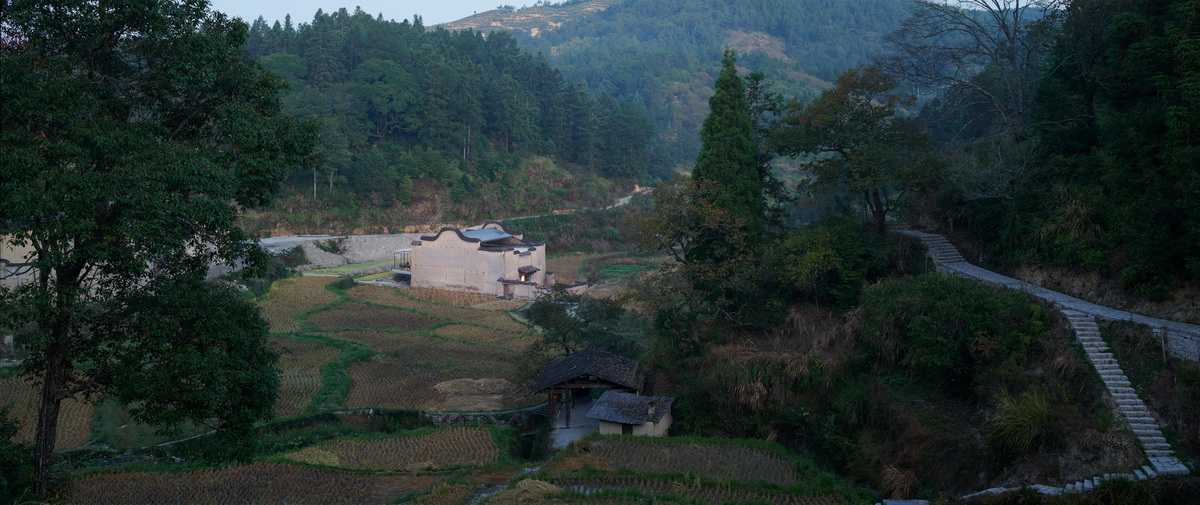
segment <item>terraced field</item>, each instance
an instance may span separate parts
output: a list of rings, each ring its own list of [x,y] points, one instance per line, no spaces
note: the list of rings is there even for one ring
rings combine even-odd
[[[32,442],[35,437],[37,410],[39,402],[40,390],[35,384],[22,378],[0,379],[0,407],[11,406],[9,416],[19,421],[20,425],[14,439],[25,442]],[[92,403],[74,399],[62,401],[58,423],[55,449],[73,448],[85,443],[91,438],[94,407]]]
[[[523,486],[527,492],[508,497],[503,493],[490,503],[560,503],[545,497],[548,493],[569,494],[587,498],[588,502],[608,503],[599,492],[621,492],[622,503],[656,503],[663,497],[671,497],[670,501],[713,504],[732,503],[760,503],[784,505],[830,505],[846,503],[869,503],[871,496],[776,445],[754,440],[702,439],[660,439],[641,437],[592,436],[577,443],[541,471],[530,476],[535,481]],[[523,488],[519,483],[512,490]]]
[[[511,428],[460,427],[411,431],[393,428],[380,434],[345,436],[340,429],[331,437],[306,441],[300,436],[252,464],[187,472],[107,472],[76,477],[64,486],[59,504],[221,503],[424,503],[428,504],[642,503],[682,500],[686,503],[762,503],[796,505],[827,505],[864,502],[864,493],[760,443],[667,442],[604,436],[587,439],[513,487],[504,485],[529,465],[512,457]],[[514,374],[526,350],[541,337],[509,313],[517,303],[468,295],[400,291],[378,286],[357,286],[344,290],[332,285],[338,279],[313,276],[281,283],[259,304],[273,331],[270,346],[280,352],[281,391],[274,411],[278,417],[300,416],[317,404],[323,409],[405,409],[442,412],[500,411],[538,404],[543,398],[531,396]],[[88,421],[66,430],[77,438],[59,444],[63,448],[86,441],[90,412],[67,416]],[[0,382],[0,401],[22,388]],[[480,500],[478,495],[497,486],[510,488]],[[604,490],[622,494],[593,496]],[[301,416],[285,423],[307,420]]]
[[[282,456],[289,460],[318,465],[352,469],[405,470],[418,471],[470,465],[481,465],[496,462],[500,455],[500,451],[492,436],[492,432],[484,427],[443,429],[426,435],[360,440],[343,440],[311,447]]]
[[[278,365],[280,382],[279,397],[276,403],[274,412],[276,417],[288,417],[303,413],[322,386],[321,367],[342,352],[337,348],[318,343],[279,337],[273,337],[270,343],[271,347],[281,353]]]
[[[220,505],[234,503],[268,503],[377,504],[389,503],[408,495],[424,491],[446,477],[435,475],[362,474],[279,463],[261,463],[189,472],[129,472],[94,474],[79,478],[67,486],[58,503],[74,505],[109,505],[167,503],[183,505]]]

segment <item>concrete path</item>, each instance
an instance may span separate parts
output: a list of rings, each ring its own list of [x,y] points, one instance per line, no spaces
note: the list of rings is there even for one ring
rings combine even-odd
[[[1102,320],[1119,321],[1130,321],[1148,326],[1160,332],[1171,356],[1200,362],[1200,326],[1155,318],[1102,306],[984,269],[966,262],[958,251],[944,236],[913,230],[897,229],[899,233],[919,238],[925,245],[940,271],[992,285],[1025,291],[1036,297],[1059,305],[1066,309],[1077,311]]]
[[[1120,414],[1141,445],[1148,462],[1130,473],[1098,475],[1059,487],[1036,484],[1025,486],[1044,494],[1053,495],[1091,491],[1110,479],[1145,480],[1161,475],[1187,475],[1190,471],[1174,454],[1166,440],[1154,415],[1145,405],[1122,370],[1114,355],[1102,339],[1095,319],[1124,320],[1144,324],[1164,333],[1171,333],[1171,353],[1179,357],[1195,360],[1200,359],[1200,326],[1147,317],[1101,306],[999,274],[967,263],[958,250],[944,236],[908,229],[897,229],[899,233],[919,238],[927,248],[939,271],[997,286],[1025,291],[1036,297],[1054,303],[1066,317],[1089,361],[1100,375]],[[1005,492],[1016,488],[994,488],[963,496],[967,498]]]
[[[599,421],[586,417],[587,413],[593,405],[592,401],[582,402],[577,400],[574,408],[571,413],[571,420],[570,427],[566,427],[565,413],[560,407],[553,421],[552,438],[552,449],[557,450],[565,448],[572,442],[587,435],[598,431]]]

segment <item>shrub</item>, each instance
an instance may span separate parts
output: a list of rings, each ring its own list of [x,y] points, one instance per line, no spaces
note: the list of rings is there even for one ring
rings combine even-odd
[[[981,284],[940,274],[928,274],[920,276],[887,281],[864,291],[858,317],[861,336],[866,344],[875,367],[885,373],[898,372],[912,376],[947,393],[964,398],[976,396],[976,386],[1017,374],[1049,333],[1051,322],[1050,314],[1029,295],[1015,291],[994,292]]]
[[[830,304],[846,309],[856,304],[865,283],[874,281],[893,271],[903,272],[916,270],[909,260],[921,260],[924,255],[904,250],[916,244],[869,232],[860,220],[834,216],[827,216],[798,232],[790,234],[781,241],[775,252],[776,273],[784,285],[784,289],[819,303]]]
[[[8,417],[10,406],[0,407],[0,503],[19,503],[34,487],[32,458],[33,447],[29,444],[12,440],[19,429],[18,423]]]
[[[1030,390],[1015,398],[1006,392],[1002,393],[997,402],[995,414],[983,425],[983,431],[990,446],[999,453],[1008,457],[1016,457],[1044,449],[1057,438],[1058,414],[1052,405],[1049,392],[1041,390]]]

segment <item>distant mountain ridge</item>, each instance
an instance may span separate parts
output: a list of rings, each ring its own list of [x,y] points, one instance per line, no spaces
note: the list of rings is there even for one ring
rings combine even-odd
[[[814,97],[846,69],[860,65],[887,51],[885,39],[910,14],[911,5],[903,0],[761,0],[753,2],[713,2],[705,0],[586,0],[522,8],[514,11],[493,10],[439,26],[450,30],[506,31],[515,36],[524,50],[540,54],[568,80],[585,82],[589,88],[644,107],[653,120],[667,156],[680,164],[690,164],[699,148],[698,130],[708,111],[707,105],[723,50],[728,47],[738,52],[738,66],[747,71],[762,71],[780,93],[805,102]]]
[[[459,20],[437,25],[448,30],[473,30],[482,32],[497,31],[519,32],[535,37],[545,31],[557,29],[565,23],[575,21],[597,12],[603,11],[622,0],[579,0],[556,5],[538,5],[510,11],[496,9],[476,14]]]

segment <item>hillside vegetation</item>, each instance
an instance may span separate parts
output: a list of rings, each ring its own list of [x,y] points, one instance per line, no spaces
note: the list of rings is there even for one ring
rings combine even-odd
[[[529,8],[510,13],[495,11],[486,14],[499,19],[480,29],[510,29],[526,50],[543,56],[569,80],[588,83],[590,87],[646,108],[674,160],[688,166],[700,148],[698,133],[705,115],[722,50],[729,47],[738,51],[740,66],[762,72],[783,94],[807,101],[829,85],[842,70],[865,63],[885,50],[884,38],[910,13],[910,5],[900,0],[778,0],[754,2],[733,2],[626,0],[609,2],[606,9],[585,10],[597,2],[565,2],[563,6]],[[558,12],[571,12],[570,20],[552,29],[542,29],[535,33],[515,20],[533,15],[548,16]],[[445,26],[458,26],[471,18]]]
[[[427,29],[418,18],[398,23],[343,9],[333,13],[318,12],[309,23],[268,25],[260,19],[253,24],[245,47],[253,58],[289,85],[282,97],[284,113],[321,121],[317,163],[312,171],[291,173],[284,197],[269,212],[250,221],[255,228],[281,227],[295,231],[336,231],[371,226],[474,220],[518,213],[538,213],[585,204],[607,203],[616,194],[612,185],[655,179],[659,164],[652,159],[653,127],[640,107],[563,79],[547,62],[519,49],[514,38],[502,31],[485,37],[481,32]]]

